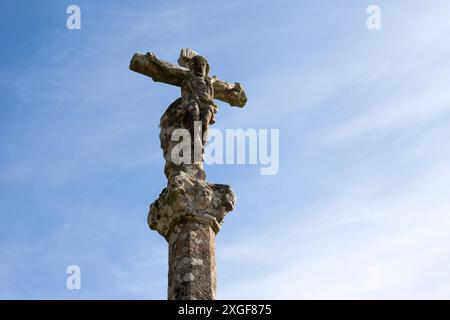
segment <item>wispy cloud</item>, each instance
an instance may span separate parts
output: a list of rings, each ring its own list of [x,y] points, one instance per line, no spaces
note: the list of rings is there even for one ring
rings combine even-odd
[[[447,150],[450,132],[448,128],[450,97],[447,93],[449,66],[443,55],[450,48],[438,40],[449,31],[447,21],[441,13],[446,3],[425,12],[409,12],[408,22],[397,7],[395,16],[389,13],[390,27],[396,30],[375,39],[371,38],[345,50],[354,53],[354,59],[303,74],[297,70],[285,71],[280,79],[285,91],[281,103],[292,112],[300,112],[307,117],[315,116],[311,108],[318,109],[323,114],[335,112],[339,115],[319,122],[317,127],[302,125],[284,144],[300,145],[295,139],[316,138],[315,143],[307,144],[301,143],[307,161],[302,161],[298,182],[300,188],[303,183],[311,183],[301,171],[318,170],[329,171],[331,165],[341,170],[330,170],[332,176],[315,175],[328,185],[325,193],[317,194],[312,203],[300,197],[297,202],[279,203],[267,210],[273,210],[274,216],[263,215],[268,223],[240,232],[238,240],[227,238],[220,242],[219,260],[222,267],[221,298],[254,298],[275,299],[314,298],[336,299],[345,298],[449,298],[450,277],[447,268],[450,258],[448,245],[450,221],[447,191],[450,181],[450,154]],[[369,287],[372,267],[380,271],[380,288]],[[296,103],[289,99],[288,92],[297,92],[294,88],[304,88]],[[294,162],[284,158],[290,167],[284,170],[294,171]],[[409,31],[398,45],[399,37],[404,31]],[[344,110],[337,111],[332,103],[338,103]],[[383,12],[389,11],[390,6],[384,5]],[[241,276],[247,280],[234,281]],[[261,96],[260,104],[267,103]],[[271,104],[277,104],[275,95]],[[305,81],[311,75],[312,81]]]

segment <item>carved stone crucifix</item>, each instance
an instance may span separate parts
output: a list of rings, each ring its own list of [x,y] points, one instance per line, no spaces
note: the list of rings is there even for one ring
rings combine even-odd
[[[184,129],[194,135],[193,122],[200,121],[204,134],[210,124],[214,123],[214,115],[217,109],[212,99],[219,99],[233,106],[243,107],[247,100],[243,87],[238,83],[229,83],[208,75],[209,65],[206,59],[190,49],[182,49],[178,60],[179,66],[160,60],[152,53],[142,54],[136,53],[131,59],[130,70],[149,76],[156,82],[162,82],[181,87],[181,97],[176,100],[167,108],[160,121],[160,141],[166,163],[164,170],[168,182],[158,198],[150,206],[148,221],[150,228],[157,231],[169,242],[168,299],[186,300],[199,299],[215,299],[216,288],[215,238],[226,214],[234,209],[236,196],[228,185],[207,183],[203,165],[203,156],[199,162],[178,163],[174,161],[172,152],[178,143],[172,138],[176,129]],[[199,140],[203,147],[205,140],[205,134]]]
[[[143,54],[137,53],[132,57],[129,68],[133,71],[147,76],[151,78],[156,82],[161,82],[180,87],[185,79],[186,79],[190,76],[189,63],[192,58],[198,55],[195,51],[188,49],[182,49],[178,60],[179,66],[169,63],[159,59],[152,53]],[[221,80],[214,76],[210,78],[214,91],[214,98],[226,102],[231,106],[242,107],[246,104],[247,100],[243,87],[238,83],[229,83]]]

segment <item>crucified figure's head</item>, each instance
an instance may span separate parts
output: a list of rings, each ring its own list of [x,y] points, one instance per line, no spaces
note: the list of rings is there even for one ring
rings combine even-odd
[[[202,56],[198,55],[196,55],[191,59],[190,66],[191,71],[195,73],[197,75],[205,77],[208,76],[209,70],[210,68],[207,59]]]

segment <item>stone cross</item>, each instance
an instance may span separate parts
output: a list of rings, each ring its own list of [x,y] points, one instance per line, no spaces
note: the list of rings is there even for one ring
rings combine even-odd
[[[236,197],[229,185],[207,183],[203,165],[203,148],[208,126],[214,123],[217,108],[212,99],[217,99],[226,102],[232,106],[243,107],[247,100],[243,87],[238,83],[229,83],[208,75],[209,65],[206,59],[190,49],[182,49],[178,60],[179,66],[160,60],[152,53],[142,54],[136,53],[131,59],[130,70],[137,72],[152,78],[155,82],[162,82],[181,87],[181,96],[170,105],[160,119],[160,141],[166,163],[164,171],[168,181],[159,198],[150,205],[148,220],[149,227],[157,231],[167,240],[169,248],[168,300],[193,300],[198,299],[207,300],[216,299],[215,237],[218,232],[226,214],[234,209]],[[189,146],[195,151],[195,143],[202,144],[199,161],[176,162],[173,153],[179,141],[173,137],[177,129],[183,129],[192,136]],[[195,123],[199,124],[203,133],[200,140],[195,135]]]

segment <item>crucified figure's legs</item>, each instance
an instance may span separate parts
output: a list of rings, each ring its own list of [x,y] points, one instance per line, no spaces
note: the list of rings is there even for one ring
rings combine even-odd
[[[208,108],[200,113],[200,118],[202,122],[202,141],[203,149],[205,146],[207,141],[208,135],[207,137],[208,131],[208,126],[211,120],[212,116],[213,115],[211,110]]]
[[[190,131],[192,147],[192,163],[196,163],[197,161],[201,161],[202,157],[200,156],[204,153],[204,148],[202,136],[203,130],[203,122],[201,116],[200,107],[199,109],[198,103],[192,103],[188,105],[188,111],[189,115],[188,120],[190,124]]]

